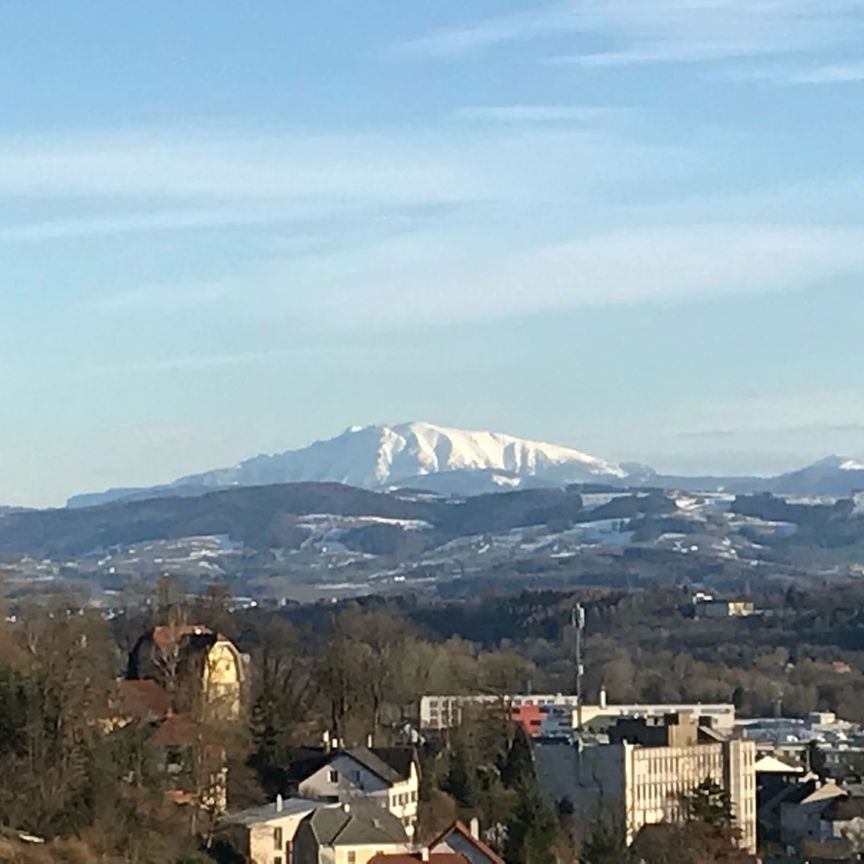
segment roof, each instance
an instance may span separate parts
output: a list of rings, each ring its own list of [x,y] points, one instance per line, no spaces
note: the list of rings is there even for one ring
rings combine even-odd
[[[394,783],[406,780],[410,777],[411,766],[415,758],[414,750],[407,748],[376,748],[358,747],[343,752],[384,781],[390,783]]]
[[[805,769],[801,766],[788,763],[772,755],[766,755],[757,760],[754,765],[754,769],[757,774],[803,774]]]
[[[468,859],[461,854],[449,852],[431,853],[425,860],[420,853],[378,853],[370,859],[369,864],[417,864],[422,861],[427,861],[431,864],[469,864]]]
[[[455,833],[459,834],[465,838],[472,844],[485,856],[495,864],[504,864],[504,860],[492,849],[479,838],[474,836],[469,828],[461,821],[457,819],[445,832],[429,845],[430,850],[433,851],[440,845],[446,843],[449,837]]]
[[[285,775],[288,785],[295,785],[305,780],[322,767],[329,763],[338,751],[329,751],[322,748],[297,748],[291,750]]]
[[[347,756],[388,784],[392,784],[409,779],[412,765],[416,758],[415,750],[406,747],[378,748],[357,747],[349,749],[329,750],[322,748],[304,748],[293,751],[291,761],[286,773],[289,784],[299,784],[341,754]]]
[[[341,807],[317,809],[306,820],[320,844],[328,846],[343,846],[381,844],[390,845],[407,844],[408,840],[404,827],[399,819],[384,808],[367,803],[355,802]]]
[[[849,794],[832,781],[828,781],[820,786],[818,786],[799,802],[802,804],[809,804],[821,801],[828,801],[834,798],[844,797]]]
[[[278,820],[282,818],[307,814],[322,808],[332,808],[337,805],[327,802],[302,798],[289,798],[282,801],[281,809],[277,810],[276,802],[227,814],[223,817],[222,822],[228,824],[240,824],[248,826],[255,824]]]
[[[162,718],[171,711],[171,701],[167,691],[156,682],[148,679],[128,680],[123,679],[118,682],[118,711],[131,716],[145,718]]]
[[[174,625],[161,625],[154,627],[149,635],[154,643],[162,650],[169,648],[174,642],[179,642],[183,637],[202,636],[210,636],[214,635],[212,630],[205,626],[188,624]]]

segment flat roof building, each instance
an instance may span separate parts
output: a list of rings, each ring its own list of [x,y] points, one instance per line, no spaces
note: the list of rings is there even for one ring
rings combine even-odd
[[[554,803],[567,798],[578,811],[593,818],[607,816],[625,826],[629,844],[644,826],[678,820],[681,816],[681,797],[707,779],[713,780],[728,793],[732,806],[734,826],[739,834],[741,847],[754,853],[756,846],[756,820],[755,743],[747,740],[724,740],[711,730],[701,727],[692,715],[681,713],[665,718],[621,719],[610,732],[610,743],[590,746],[560,742],[541,742],[534,748],[538,781],[545,797]]]

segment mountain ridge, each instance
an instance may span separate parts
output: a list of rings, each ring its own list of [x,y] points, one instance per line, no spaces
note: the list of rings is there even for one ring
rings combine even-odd
[[[377,425],[351,427],[333,438],[314,442],[306,447],[274,454],[261,454],[232,466],[185,476],[159,486],[112,490],[75,496],[67,502],[70,507],[88,506],[150,494],[198,494],[207,489],[299,482],[335,482],[362,488],[384,489],[402,485],[414,485],[418,478],[460,473],[462,482],[467,472],[481,472],[484,487],[497,483],[502,489],[519,487],[525,481],[543,481],[545,485],[565,485],[572,482],[623,480],[628,473],[620,466],[572,448],[484,430],[467,430],[433,424],[425,420],[391,426]],[[463,482],[469,494],[471,484]]]
[[[573,483],[598,483],[616,486],[676,488],[685,491],[741,493],[764,492],[793,495],[842,496],[864,489],[864,462],[845,456],[832,455],[799,469],[773,477],[736,476],[732,477],[665,475],[639,463],[616,464],[569,447],[489,431],[461,429],[419,421],[393,425],[352,426],[336,436],[292,450],[255,456],[228,467],[183,476],[169,483],[148,487],[121,488],[73,496],[66,504],[72,509],[122,501],[132,501],[158,497],[196,497],[218,489],[309,482],[339,483],[360,488],[382,491],[406,486],[440,494],[472,495],[539,487],[563,487]]]

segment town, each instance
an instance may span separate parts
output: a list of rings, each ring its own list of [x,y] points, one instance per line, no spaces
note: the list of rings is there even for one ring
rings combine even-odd
[[[561,619],[554,679],[526,657],[524,645],[502,640],[495,648],[459,638],[438,639],[376,602],[314,605],[307,626],[279,611],[235,609],[226,587],[192,598],[165,576],[151,605],[114,617],[59,601],[6,613],[2,636],[0,788],[1,839],[18,861],[152,860],[268,864],[405,864],[410,861],[464,864],[771,861],[854,861],[864,849],[864,718],[850,702],[851,718],[769,694],[770,713],[753,716],[737,691],[726,700],[647,698],[622,685],[620,663],[599,655],[606,636],[590,632],[616,609],[642,617],[662,596],[606,595],[577,601],[572,594],[524,595],[520,601]],[[752,601],[711,599],[697,592],[690,601],[692,628],[766,627],[768,621]],[[554,680],[572,686],[543,693],[525,685]],[[857,676],[849,664],[833,661],[834,677]],[[838,697],[825,690],[821,699],[836,705]]]
[[[864,864],[864,37],[863,0],[0,0],[0,695],[0,864]]]

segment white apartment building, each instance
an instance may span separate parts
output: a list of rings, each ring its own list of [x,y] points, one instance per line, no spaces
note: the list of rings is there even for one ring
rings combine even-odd
[[[644,737],[647,743],[632,743],[626,740],[606,745],[586,746],[563,743],[541,743],[534,749],[539,784],[545,797],[551,801],[570,800],[578,811],[619,820],[626,828],[628,842],[632,842],[643,826],[674,820],[680,816],[681,797],[709,777],[728,792],[742,848],[756,852],[756,810],[755,743],[747,740],[719,740],[700,732],[694,718],[681,715],[663,731],[665,724],[649,720],[641,721],[650,734]],[[635,726],[637,721],[624,721]]]

